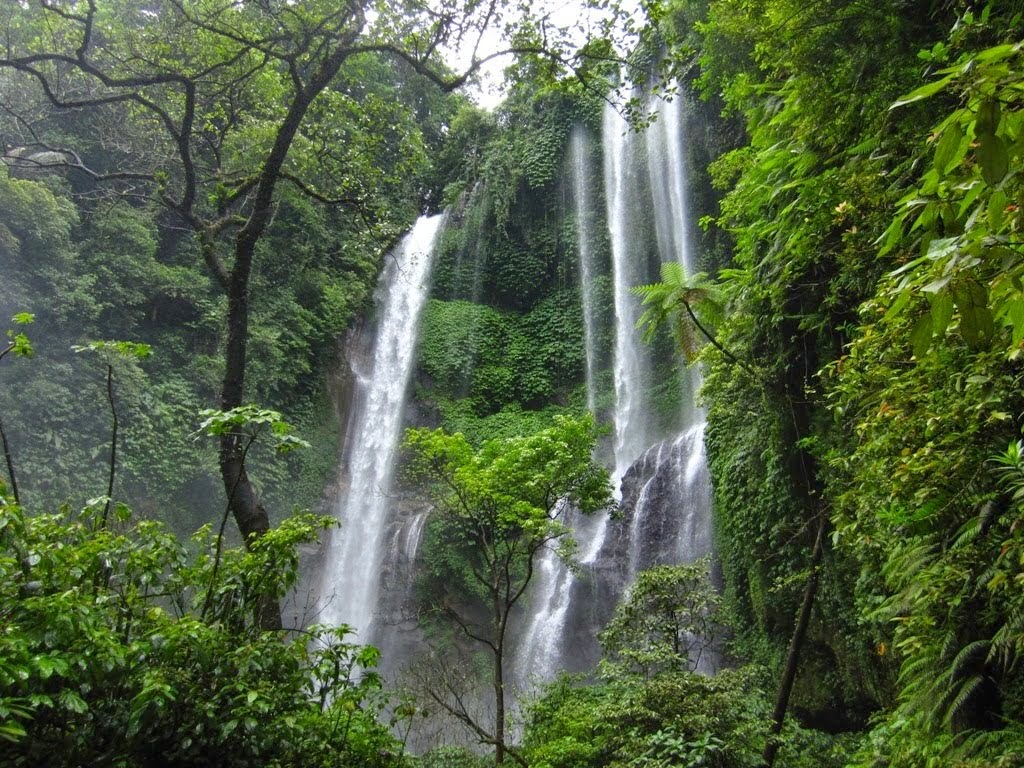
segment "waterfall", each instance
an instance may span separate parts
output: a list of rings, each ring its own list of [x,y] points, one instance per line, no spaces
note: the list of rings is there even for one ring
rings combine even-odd
[[[658,263],[677,260],[690,275],[695,267],[684,160],[685,115],[679,103],[661,106],[658,117],[644,134],[633,133],[614,107],[606,107],[602,129],[603,188],[607,233],[597,231],[602,178],[588,165],[591,154],[587,132],[579,127],[572,133],[568,166],[575,209],[583,315],[588,409],[597,410],[597,373],[603,353],[597,339],[604,309],[614,326],[611,472],[625,518],[612,521],[607,513],[586,517],[569,508],[563,511],[577,543],[577,569],[569,569],[552,549],[538,559],[527,610],[520,623],[510,678],[519,684],[552,678],[560,669],[587,670],[598,657],[597,634],[640,570],[656,564],[692,561],[710,552],[710,487],[703,449],[704,415],[692,400],[700,378],[696,369],[683,370],[683,412],[655,418],[655,355],[635,326],[642,307],[630,288],[657,279]],[[422,218],[395,252],[382,276],[377,298],[377,322],[368,354],[352,360],[354,386],[343,467],[348,483],[337,510],[342,525],[327,549],[321,592],[322,621],[354,625],[364,642],[379,634],[387,664],[396,670],[424,641],[403,601],[428,516],[426,509],[405,504],[399,512],[389,498],[420,314],[425,303],[431,257],[443,217]],[[603,271],[598,254],[611,255],[612,307],[599,308],[592,287]],[[457,290],[480,291],[481,264],[454,263]],[[393,630],[373,629],[375,610],[389,617]],[[480,230],[469,256],[479,263]]]
[[[586,669],[597,657],[596,634],[640,570],[662,563],[691,562],[711,552],[711,489],[704,448],[704,414],[694,401],[701,380],[697,367],[681,370],[682,407],[677,424],[668,436],[658,434],[650,418],[652,349],[642,341],[635,325],[640,313],[639,300],[629,292],[632,286],[652,281],[657,262],[678,261],[688,276],[694,273],[696,260],[690,234],[691,216],[688,209],[683,106],[680,97],[668,104],[652,98],[647,106],[660,112],[644,136],[632,132],[613,106],[606,107],[603,123],[604,189],[612,259],[615,323],[614,376],[615,383],[613,484],[628,519],[612,524],[606,514],[587,518],[571,512],[566,518],[577,542],[581,577],[565,566],[553,551],[546,551],[538,562],[529,618],[515,659],[519,682],[551,679],[560,668]],[[588,406],[594,411],[594,327],[592,246],[595,234],[588,228],[591,208],[585,132],[577,127],[571,139],[571,170],[576,212],[587,359]],[[710,653],[697,660],[699,670],[711,673],[716,662]],[[581,609],[587,603],[596,604],[594,612]]]
[[[592,218],[592,197],[591,192],[592,176],[590,167],[587,137],[584,127],[578,124],[572,132],[570,150],[572,184],[579,256],[579,267],[581,298],[584,327],[586,391],[588,411],[593,414],[596,409],[596,312],[593,286],[594,278]]]
[[[647,133],[648,142],[647,163],[654,206],[656,232],[659,252],[663,261],[676,260],[683,266],[687,275],[695,271],[695,260],[690,237],[691,218],[687,201],[687,166],[683,151],[685,141],[682,95],[668,103],[652,97],[647,108],[656,118]]]
[[[415,562],[419,549],[423,533],[424,526],[429,515],[429,512],[421,512],[414,516],[405,531],[405,539],[403,549],[403,553],[406,561],[411,564]]]
[[[699,367],[691,366],[680,370],[682,396],[681,433],[650,449],[635,466],[647,480],[633,504],[629,546],[627,583],[632,583],[638,570],[662,562],[688,562],[711,552],[710,521],[711,494],[703,443],[705,414],[695,403],[701,380]],[[647,108],[657,116],[647,134],[647,166],[654,206],[654,215],[659,255],[662,262],[676,261],[682,265],[686,277],[696,272],[696,260],[690,237],[691,216],[687,202],[687,166],[683,152],[684,128],[682,96],[668,103],[652,98]],[[653,523],[648,517],[657,507],[649,502],[652,495],[680,500],[682,509],[673,534],[678,543],[677,552],[659,550],[651,532],[666,526]]]
[[[710,481],[704,449],[704,423],[699,423],[651,447],[633,466],[624,483],[633,511],[629,526],[628,573],[631,581],[639,571],[661,563],[691,562],[709,554],[712,544],[708,515],[711,499]]]
[[[646,106],[655,119],[648,132],[647,166],[654,206],[655,227],[660,258],[662,262],[676,261],[683,267],[684,275],[690,277],[698,271],[695,251],[692,245],[692,220],[687,199],[688,177],[684,148],[686,139],[683,96],[679,95],[669,103],[653,96]],[[682,426],[687,427],[703,423],[705,416],[695,405],[701,378],[698,367],[684,367],[680,373],[682,416]]]
[[[629,292],[633,286],[648,282],[650,277],[642,258],[644,237],[641,230],[643,190],[647,180],[640,177],[637,160],[643,149],[642,137],[632,134],[626,121],[612,105],[607,105],[603,117],[604,177],[608,224],[611,246],[614,308],[616,336],[614,362],[615,403],[614,412],[614,465],[611,482],[616,489],[631,464],[651,442],[649,390],[651,364],[649,355],[635,327],[640,314],[640,300]]]
[[[395,461],[400,441],[406,389],[412,371],[419,319],[427,298],[430,269],[435,243],[445,216],[421,217],[389,258],[381,277],[375,299],[378,319],[371,349],[365,360],[355,356],[351,364],[354,383],[344,462],[347,487],[339,500],[336,513],[341,525],[327,547],[320,591],[321,621],[330,624],[349,624],[362,642],[368,640],[379,591],[383,541],[389,515],[389,498]],[[410,531],[407,547],[413,542]],[[418,547],[419,530],[415,538]]]

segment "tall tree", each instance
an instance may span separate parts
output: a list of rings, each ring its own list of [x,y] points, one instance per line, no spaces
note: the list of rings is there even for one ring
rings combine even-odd
[[[554,425],[531,436],[488,441],[476,452],[461,433],[450,435],[440,430],[417,429],[409,433],[408,444],[415,452],[415,467],[424,479],[432,481],[436,515],[432,528],[436,609],[459,626],[465,635],[486,648],[491,658],[495,715],[492,729],[470,718],[465,708],[451,708],[438,696],[438,702],[471,728],[482,741],[494,746],[496,764],[501,766],[507,753],[504,660],[511,613],[531,583],[537,558],[545,548],[558,547],[567,554],[571,531],[560,521],[568,504],[588,514],[611,503],[608,473],[591,459],[595,436],[592,420],[557,417]]]

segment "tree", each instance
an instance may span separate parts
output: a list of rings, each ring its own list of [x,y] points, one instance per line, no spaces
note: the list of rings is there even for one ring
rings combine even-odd
[[[501,54],[476,55],[484,31],[503,22],[500,3],[451,2],[434,9],[415,4],[342,4],[312,0],[255,3],[169,0],[144,8],[132,0],[41,0],[8,4],[2,14],[5,53],[0,60],[6,103],[30,149],[47,153],[88,187],[106,189],[139,201],[157,203],[169,212],[176,227],[189,229],[210,275],[227,299],[220,410],[229,412],[245,401],[252,277],[284,183],[308,197],[376,225],[385,214],[378,188],[410,177],[410,146],[416,143],[409,126],[396,119],[386,98],[369,98],[358,76],[339,83],[339,75],[375,58],[397,65],[447,91],[463,85],[484,62]],[[220,442],[220,475],[243,539],[251,544],[269,529],[269,516],[245,469],[242,443],[226,433]],[[88,153],[60,140],[68,134],[59,117],[87,117],[119,141],[94,143]],[[569,63],[558,53],[566,38],[527,24],[514,49]],[[439,57],[443,45],[468,45],[475,53],[465,72],[453,76]],[[24,93],[42,94],[58,115],[48,123],[39,121],[39,105],[22,101]],[[265,618],[267,628],[280,627],[280,617],[271,610]]]
[[[8,354],[12,353],[17,356],[30,357],[34,351],[26,334],[8,329],[6,333],[8,341],[0,350],[0,361]],[[2,419],[0,419],[0,443],[2,443],[5,461],[10,481],[12,494],[15,504],[20,504],[15,467],[8,439],[3,427]],[[12,317],[12,321],[18,325],[27,325],[33,321],[33,316],[28,313],[20,313]]]
[[[701,336],[733,362],[740,362],[718,342],[710,326],[721,318],[723,309],[717,295],[717,288],[702,272],[688,278],[682,265],[677,262],[666,262],[661,265],[661,280],[655,283],[633,287],[632,292],[641,297],[645,310],[637,322],[637,326],[644,329],[645,341],[652,341],[658,329],[666,324],[670,327],[678,348],[688,362],[694,362],[702,345]],[[703,322],[698,313],[705,316]]]
[[[506,745],[506,701],[504,661],[510,616],[532,580],[535,563],[542,550],[556,546],[565,557],[571,550],[570,530],[559,520],[570,504],[587,514],[607,506],[611,500],[608,473],[591,460],[596,435],[592,419],[558,416],[552,426],[530,436],[488,441],[475,451],[462,434],[449,435],[440,430],[410,430],[406,445],[414,452],[413,470],[418,477],[433,483],[432,493],[436,506],[430,561],[433,605],[439,613],[457,624],[465,636],[488,649],[492,664],[491,679],[495,708],[493,727],[477,722],[466,711],[438,702],[472,729],[483,743],[494,745],[496,765],[502,765],[506,752],[519,762],[523,760]]]
[[[705,558],[695,563],[657,566],[640,573],[626,598],[617,608],[614,616],[600,636],[606,660],[602,664],[605,674],[613,676],[623,671],[649,678],[662,671],[697,670],[703,654],[715,643],[714,612],[720,599],[709,579],[709,560]]]

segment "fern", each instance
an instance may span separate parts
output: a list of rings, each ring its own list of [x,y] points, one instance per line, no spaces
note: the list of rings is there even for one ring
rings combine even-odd
[[[643,329],[644,339],[649,342],[653,339],[658,329],[667,325],[672,333],[678,347],[689,362],[695,359],[702,345],[702,338],[718,346],[713,334],[713,329],[720,321],[723,315],[722,306],[716,296],[716,287],[708,279],[706,274],[698,273],[687,279],[683,266],[677,262],[666,262],[661,265],[661,279],[658,283],[636,286],[631,289],[633,293],[641,298],[645,310],[637,322],[637,327]]]
[[[971,642],[964,646],[959,652],[954,659],[950,671],[951,675],[954,680],[964,677],[967,665],[982,658],[987,657],[987,653],[982,654],[988,650],[990,646],[990,641],[986,639]]]
[[[967,679],[959,686],[959,690],[957,694],[950,703],[947,709],[944,718],[944,722],[949,725],[957,715],[961,714],[970,703],[972,698],[986,681],[985,677],[981,675],[974,675]]]

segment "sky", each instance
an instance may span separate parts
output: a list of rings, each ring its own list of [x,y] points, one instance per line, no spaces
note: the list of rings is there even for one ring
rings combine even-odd
[[[529,5],[532,14],[545,17],[552,27],[571,30],[571,39],[581,44],[589,33],[595,33],[602,19],[607,16],[607,12],[600,9],[590,8],[581,0],[532,0]],[[479,84],[473,84],[464,91],[481,106],[492,110],[504,99],[503,71],[512,61],[508,55],[486,62],[479,72]],[[485,56],[504,47],[501,31],[492,27],[485,32],[477,51],[478,56]],[[466,45],[449,51],[448,62],[457,70],[465,70],[470,64],[473,51],[472,45]],[[621,4],[635,14],[640,14],[639,0],[628,0]]]

